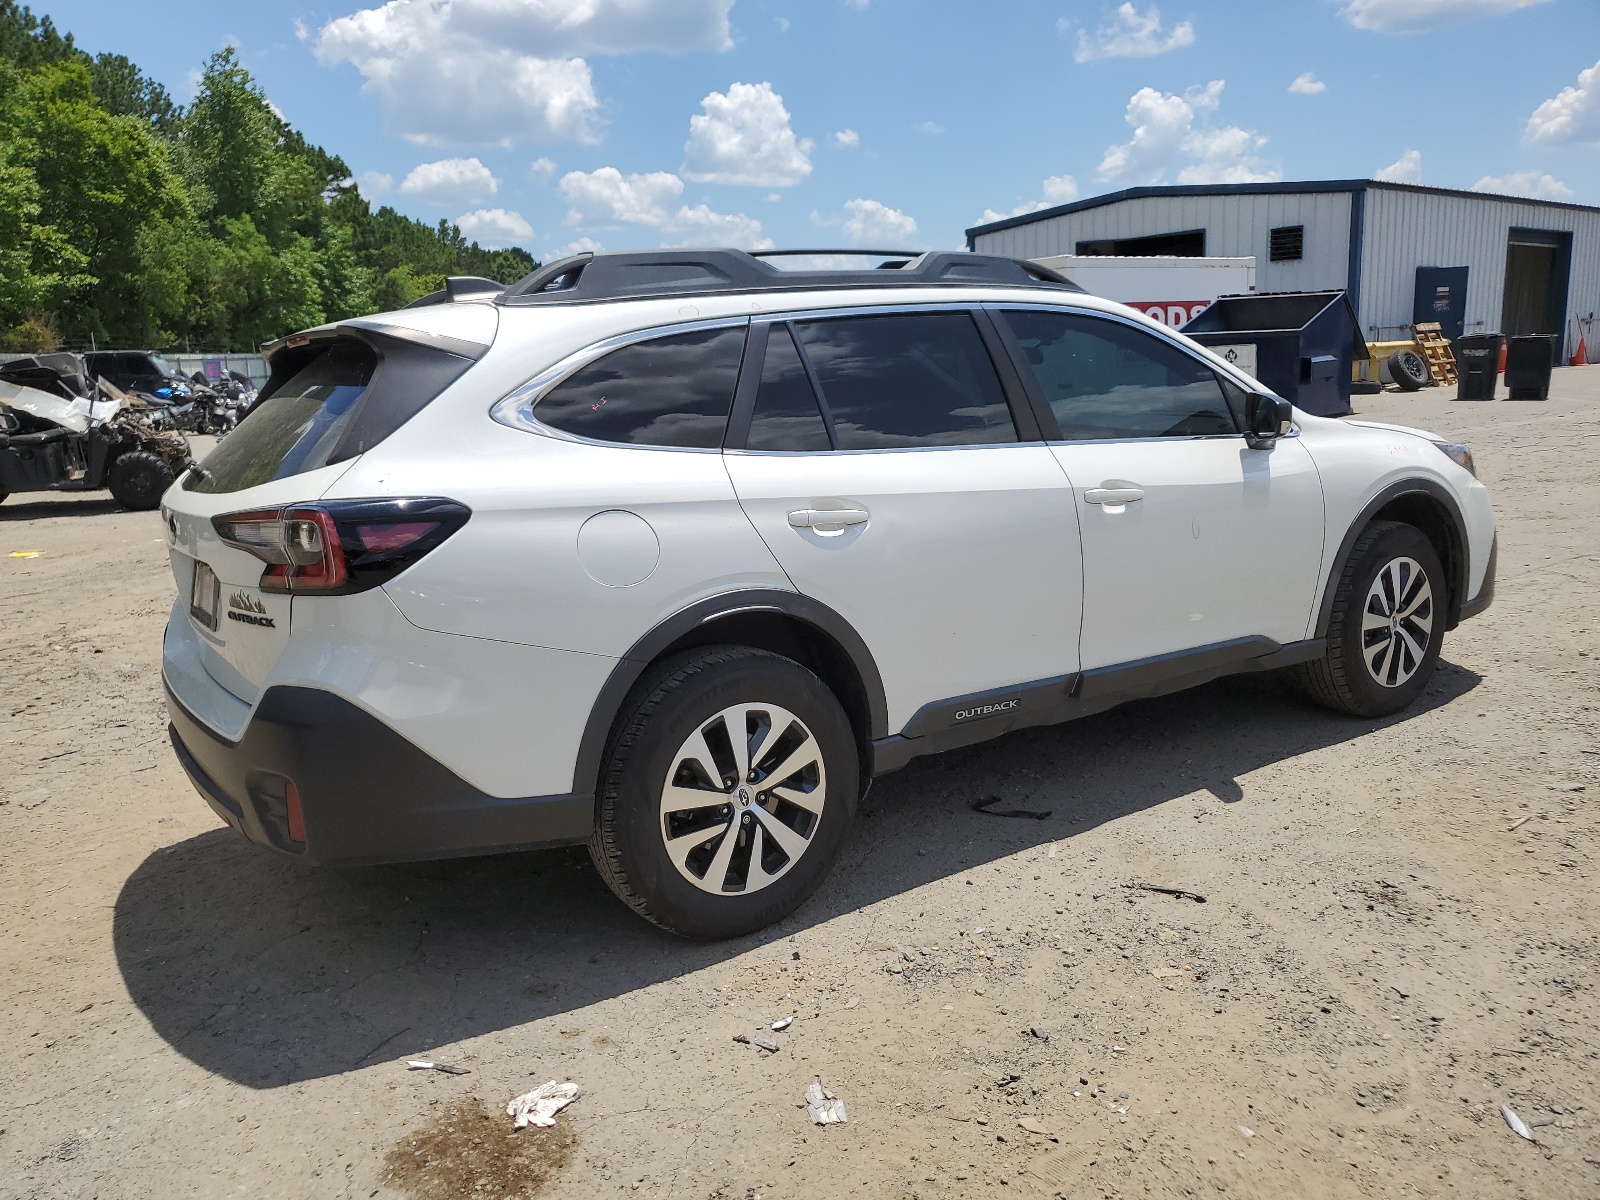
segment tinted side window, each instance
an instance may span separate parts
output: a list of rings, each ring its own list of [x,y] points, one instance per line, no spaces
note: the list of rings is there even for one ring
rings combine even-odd
[[[997,375],[972,318],[964,313],[924,313],[797,323],[794,328],[819,382],[840,450],[987,444],[1017,441],[1018,437]]]
[[[714,448],[721,447],[747,331],[741,326],[671,335],[625,346],[582,368],[539,400],[533,413],[539,421],[554,428],[593,440],[652,446]]]
[[[787,326],[776,325],[771,328],[761,378],[746,444],[747,449],[773,451],[826,451],[832,447],[814,392]]]
[[[1203,363],[1144,331],[1112,321],[1074,314],[1016,310],[1003,315],[1021,345],[1066,440],[1087,440],[1234,434],[1238,432],[1216,376]]]

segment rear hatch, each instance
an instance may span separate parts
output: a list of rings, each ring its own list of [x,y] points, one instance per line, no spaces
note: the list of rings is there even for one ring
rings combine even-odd
[[[163,514],[178,597],[176,633],[193,637],[201,665],[216,683],[246,703],[254,704],[291,636],[293,591],[268,578],[272,568],[260,553],[242,547],[293,506],[315,502],[358,458],[406,422],[466,371],[492,340],[495,315],[487,304],[469,307],[488,311],[489,325],[481,342],[371,320],[311,331],[265,347],[273,375],[247,417],[163,497]]]

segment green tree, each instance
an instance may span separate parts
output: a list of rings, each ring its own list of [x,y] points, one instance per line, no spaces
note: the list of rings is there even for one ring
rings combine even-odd
[[[12,152],[32,173],[39,187],[40,223],[54,227],[85,260],[85,270],[95,284],[75,291],[59,308],[59,325],[68,339],[95,337],[157,345],[171,338],[185,308],[182,290],[173,291],[171,271],[162,259],[193,225],[181,184],[165,142],[140,119],[109,114],[92,93],[88,68],[79,61],[63,60],[26,73],[21,80]]]

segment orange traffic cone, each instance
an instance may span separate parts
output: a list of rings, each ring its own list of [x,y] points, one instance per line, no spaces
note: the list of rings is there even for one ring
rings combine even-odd
[[[1584,339],[1580,334],[1580,340],[1576,350],[1569,364],[1574,366],[1587,364],[1587,353]]]
[[[1502,339],[1497,373],[1503,375],[1505,371],[1507,359],[1507,348],[1508,344],[1506,340]]]

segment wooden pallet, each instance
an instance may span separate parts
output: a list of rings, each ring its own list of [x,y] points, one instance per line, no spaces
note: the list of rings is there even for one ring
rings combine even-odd
[[[1427,363],[1434,383],[1446,386],[1455,385],[1458,381],[1457,369],[1449,341],[1442,336],[1441,325],[1436,322],[1414,324],[1410,327],[1419,352]]]

